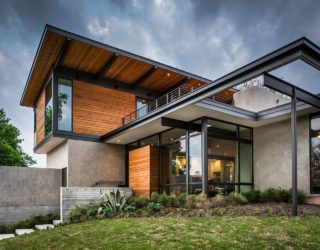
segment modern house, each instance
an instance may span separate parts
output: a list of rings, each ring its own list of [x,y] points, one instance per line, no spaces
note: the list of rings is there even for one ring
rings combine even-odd
[[[312,202],[320,202],[320,117],[317,113],[320,107],[320,83],[312,91],[278,76],[273,72],[294,63],[309,65],[313,71],[320,70],[320,47],[303,37],[216,80],[210,80],[111,46],[47,25],[43,33],[20,104],[34,109],[34,153],[47,154],[47,168],[65,168],[65,185],[70,187],[129,186],[136,195],[150,196],[153,191],[169,191],[213,194],[218,191],[247,191],[254,188],[261,190],[271,187],[297,188],[307,194]]]

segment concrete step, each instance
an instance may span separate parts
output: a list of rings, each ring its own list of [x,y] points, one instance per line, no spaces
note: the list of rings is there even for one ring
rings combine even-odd
[[[0,234],[0,240],[11,238],[16,236],[13,234]]]
[[[45,230],[49,229],[54,228],[54,225],[50,224],[43,224],[41,225],[35,225],[35,229],[40,230]]]
[[[34,230],[32,229],[16,229],[15,232],[16,235],[19,236],[24,234],[28,234],[34,232]]]
[[[55,226],[57,226],[61,225],[62,221],[60,220],[53,220],[53,223],[51,223]]]

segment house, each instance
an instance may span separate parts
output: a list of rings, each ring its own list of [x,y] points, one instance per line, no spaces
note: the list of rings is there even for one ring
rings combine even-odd
[[[309,196],[312,202],[319,202],[320,188],[320,167],[319,163],[320,141],[320,117],[317,113],[320,106],[320,97],[307,91],[272,74],[274,70],[297,60],[310,65],[316,70],[320,70],[320,47],[306,38],[299,39],[216,80],[210,80],[108,45],[47,25],[43,33],[21,100],[21,105],[34,109],[34,153],[47,154],[47,167],[65,169],[65,187],[130,186],[136,195],[150,196],[153,191],[169,191],[213,194],[217,192],[246,191],[253,189],[263,190],[270,187],[300,190]]]

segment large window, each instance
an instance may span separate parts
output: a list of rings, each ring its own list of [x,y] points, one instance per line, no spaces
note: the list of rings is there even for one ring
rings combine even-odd
[[[252,129],[219,121],[208,119],[208,154],[208,194],[214,194],[221,191],[226,192],[239,191],[243,192],[251,189],[252,183]]]
[[[58,109],[58,130],[67,131],[72,131],[72,81],[70,80],[63,79],[59,78],[58,81],[58,105],[57,103]]]
[[[49,83],[45,89],[45,134],[46,136],[52,132],[52,82],[53,81],[49,80]]]
[[[320,194],[320,115],[317,115],[312,117],[310,123],[311,121],[310,128],[311,128],[310,135],[310,188],[310,193],[313,194]]]
[[[161,134],[160,156],[161,166],[161,171],[160,182],[162,186],[162,191],[168,191],[185,192],[186,175],[187,171],[186,166],[187,162],[186,157],[186,140],[181,137],[181,130],[177,129],[173,129]]]

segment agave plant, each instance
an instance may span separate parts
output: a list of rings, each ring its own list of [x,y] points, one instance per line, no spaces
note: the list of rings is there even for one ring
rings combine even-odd
[[[111,194],[104,194],[103,197],[104,201],[102,202],[101,206],[98,210],[98,214],[100,214],[104,212],[104,211],[117,212],[123,211],[126,205],[128,199],[125,195],[121,195],[120,191],[118,190],[115,192],[114,190],[109,193]]]

